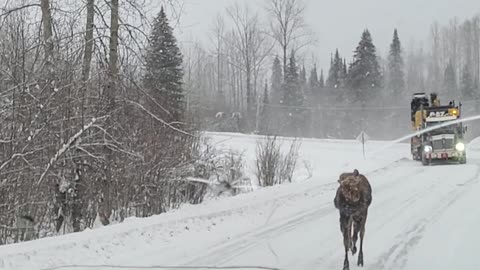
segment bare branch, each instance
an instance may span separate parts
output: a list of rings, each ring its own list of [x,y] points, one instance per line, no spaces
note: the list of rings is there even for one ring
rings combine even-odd
[[[18,11],[29,8],[34,7],[41,7],[41,5],[37,3],[30,3],[32,4],[28,4],[21,6],[9,9],[3,8],[4,11],[1,15],[0,13],[0,18],[9,16],[11,14]]]
[[[77,140],[81,137],[84,132],[94,125],[97,121],[98,120],[107,118],[109,116],[105,116],[98,118],[94,118],[85,126],[80,130],[65,143],[57,152],[51,159],[46,168],[42,174],[37,182],[37,186],[40,185],[46,175],[50,169],[56,162],[60,156],[64,154],[67,150],[69,150],[72,145],[77,142]]]
[[[166,126],[171,129],[182,134],[193,137],[195,136],[187,132],[177,128],[168,123],[154,114],[148,110],[142,105],[134,101],[130,100],[125,100],[125,101],[138,107],[142,110],[148,114],[153,118]]]

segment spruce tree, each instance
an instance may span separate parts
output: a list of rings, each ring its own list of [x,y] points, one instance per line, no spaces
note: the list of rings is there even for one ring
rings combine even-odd
[[[345,72],[344,69],[344,62],[340,56],[340,55],[337,48],[334,58],[331,60],[331,64],[328,77],[327,80],[327,87],[332,88],[342,88],[344,85]]]
[[[267,134],[269,131],[270,116],[269,111],[270,113],[269,104],[270,100],[269,102],[268,85],[266,81],[263,95],[263,99],[261,107],[260,118],[260,127],[259,129],[261,134]]]
[[[446,94],[455,95],[456,93],[457,87],[456,78],[456,74],[451,60],[450,60],[445,70],[444,77],[444,82],[443,87],[444,85],[444,93]]]
[[[300,85],[302,92],[304,92],[305,93],[307,89],[307,79],[305,66],[304,65],[300,71],[299,76]]]
[[[269,103],[268,85],[266,82],[265,85],[263,96],[263,103],[264,105],[268,105]]]
[[[304,104],[304,96],[301,90],[300,83],[299,73],[297,68],[295,56],[293,51],[292,51],[285,75],[285,81],[283,85],[283,94],[282,104],[286,106],[285,109],[287,120],[288,118],[287,124],[288,132],[291,134],[296,136],[301,135],[302,131],[302,127],[303,109],[301,108]]]
[[[319,83],[317,69],[315,64],[310,73],[309,82],[309,89],[311,93],[315,95],[316,94],[318,93],[320,87]]]
[[[325,83],[323,69],[322,69],[320,74],[319,83],[319,88],[322,89],[325,87]]]
[[[274,59],[272,67],[271,88],[271,100],[272,104],[279,104],[281,100],[283,93],[282,94],[283,74],[283,68],[280,60],[278,56],[278,54]]]
[[[463,68],[461,84],[461,92],[464,100],[467,100],[476,99],[475,87],[471,72],[468,64],[465,64],[464,68]]]
[[[393,40],[390,46],[390,51],[388,61],[388,85],[390,92],[393,96],[394,100],[396,100],[401,97],[404,92],[405,88],[405,83],[404,64],[401,45],[397,30],[395,28],[394,33]]]
[[[302,94],[300,90],[300,82],[298,70],[296,65],[296,61],[294,53],[292,51],[287,67],[285,77],[285,81],[283,85],[283,104],[287,106],[301,106],[303,103],[303,98]]]
[[[149,37],[148,45],[146,55],[145,75],[144,80],[145,87],[156,100],[160,104],[169,112],[169,116],[162,116],[168,118],[168,121],[182,121],[184,117],[185,106],[184,105],[184,93],[182,87],[183,72],[182,67],[182,55],[177,45],[177,40],[173,34],[173,30],[169,23],[163,7],[154,21],[153,28]]]
[[[348,71],[347,82],[348,88],[352,91],[354,100],[350,101],[360,101],[364,103],[376,96],[378,90],[382,85],[382,78],[376,53],[376,49],[373,43],[372,38],[368,30],[365,30],[362,35],[361,39],[354,53],[354,58]]]

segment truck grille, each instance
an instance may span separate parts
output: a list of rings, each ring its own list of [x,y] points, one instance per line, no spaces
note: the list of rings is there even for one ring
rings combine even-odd
[[[433,148],[434,150],[443,149],[453,149],[454,147],[454,140],[452,139],[442,139],[438,140],[434,140],[433,143]]]

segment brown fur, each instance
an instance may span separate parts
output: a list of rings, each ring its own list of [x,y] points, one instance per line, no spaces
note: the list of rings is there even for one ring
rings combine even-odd
[[[363,175],[359,174],[358,170],[354,170],[354,173],[342,173],[338,179],[339,185],[334,201],[335,207],[340,211],[340,227],[343,235],[345,251],[344,270],[349,270],[348,254],[348,250],[351,249],[353,255],[356,253],[356,244],[358,237],[358,233],[360,233],[360,249],[358,257],[358,265],[363,267],[363,241],[365,230],[365,225],[368,213],[368,209],[372,201],[372,190],[368,179]],[[353,227],[353,236],[352,233],[352,225]]]

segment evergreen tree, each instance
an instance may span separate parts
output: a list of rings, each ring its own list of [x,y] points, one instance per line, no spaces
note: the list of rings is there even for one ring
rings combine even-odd
[[[182,55],[179,48],[171,26],[170,26],[166,15],[163,8],[163,6],[160,12],[154,21],[152,32],[149,37],[149,41],[146,54],[146,62],[145,69],[146,73],[144,79],[145,87],[157,101],[160,104],[169,111],[168,121],[182,121],[184,117],[185,106],[184,103],[184,93],[182,87],[183,72],[182,67]]]
[[[317,94],[320,87],[318,79],[318,77],[316,65],[315,64],[310,73],[309,82],[309,88],[311,93],[313,94]]]
[[[456,74],[451,60],[450,60],[445,70],[444,79],[444,93],[446,94],[455,95],[456,93],[457,87],[456,78]]]
[[[285,81],[283,85],[283,104],[287,106],[301,106],[303,103],[303,98],[302,94],[300,90],[300,82],[298,70],[296,65],[296,61],[294,53],[292,52],[289,62],[287,66],[287,72],[285,75]]]
[[[307,89],[307,79],[305,66],[304,65],[300,71],[299,76],[300,83],[301,89],[304,93],[305,93]]]
[[[295,56],[293,51],[292,51],[285,75],[285,81],[283,85],[284,93],[282,101],[282,104],[286,106],[284,111],[287,112],[287,132],[294,136],[298,136],[302,134],[302,127],[303,109],[300,107],[304,105],[304,96],[301,90],[300,83],[299,73],[297,68]]]
[[[404,64],[401,45],[398,34],[397,29],[395,29],[394,32],[393,40],[390,46],[390,52],[388,62],[388,86],[391,94],[393,94],[393,98],[396,100],[401,97],[404,92],[405,88],[405,83]]]
[[[270,110],[268,106],[269,104],[268,84],[265,81],[265,86],[263,95],[263,99],[261,108],[260,117],[260,126],[259,131],[260,129],[261,134],[267,134],[269,130],[270,117],[269,112]]]
[[[319,88],[322,89],[325,87],[325,83],[323,70],[322,68],[319,80]]]
[[[266,82],[265,85],[263,96],[263,104],[268,105],[269,103],[268,85]]]
[[[278,56],[278,54],[273,61],[272,70],[271,85],[271,89],[272,101],[271,99],[272,104],[279,104],[281,100],[283,93],[282,94],[283,74],[283,68],[280,60]]]
[[[344,62],[340,56],[340,55],[337,48],[334,58],[331,60],[331,64],[327,81],[327,87],[332,88],[342,88],[344,85],[345,72],[344,69]]]
[[[468,64],[465,64],[462,74],[461,87],[461,92],[464,100],[469,100],[478,98],[476,96],[476,94],[475,87],[471,72]]]
[[[353,95],[353,99],[364,103],[376,96],[378,90],[382,85],[382,78],[376,53],[376,49],[373,43],[372,38],[368,30],[364,30],[362,37],[354,53],[354,59],[348,71],[347,84]]]

